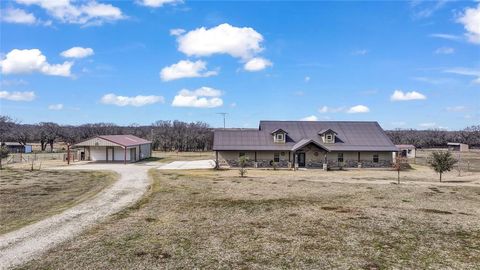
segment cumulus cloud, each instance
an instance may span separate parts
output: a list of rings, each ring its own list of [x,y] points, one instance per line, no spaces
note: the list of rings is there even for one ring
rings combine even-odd
[[[367,106],[363,105],[355,105],[357,106],[350,107],[346,112],[351,114],[360,113],[366,113],[370,111],[370,110]]]
[[[435,50],[435,54],[452,54],[456,51],[455,50],[454,48],[446,47],[440,47]]]
[[[219,73],[216,71],[207,71],[206,62],[199,60],[194,62],[187,60],[182,60],[177,63],[166,67],[161,70],[160,76],[163,81],[168,81],[182,78],[205,77],[213,76]]]
[[[391,97],[390,96],[391,101],[403,101],[418,100],[422,100],[426,99],[426,96],[418,92],[414,91],[408,92],[404,92],[400,90],[395,90]]]
[[[476,8],[467,8],[465,9],[463,14],[459,17],[457,21],[462,24],[467,32],[465,34],[468,40],[469,41],[473,43],[480,44],[480,4],[478,4]]]
[[[205,108],[212,108],[219,107],[223,105],[223,101],[220,97],[223,93],[219,90],[208,87],[201,87],[201,88],[191,91],[187,89],[183,89],[175,96],[171,106],[178,107],[182,107]]]
[[[44,9],[49,15],[63,23],[81,24],[90,25],[100,25],[106,22],[111,22],[125,18],[120,9],[110,4],[99,3],[95,1],[81,2],[81,4],[74,4],[69,0],[56,1],[42,0],[16,0],[17,3],[27,5],[36,5]]]
[[[246,60],[253,58],[255,55],[263,50],[261,44],[263,41],[263,36],[252,28],[248,27],[235,27],[229,24],[225,23],[209,29],[204,27],[198,28],[178,36],[177,40],[179,45],[178,50],[189,56],[209,56],[215,54],[228,54],[236,58],[240,58]]]
[[[93,55],[94,53],[93,49],[89,48],[77,47],[73,47],[63,52],[60,55],[66,58],[82,58]]]
[[[141,0],[136,3],[138,3],[144,6],[156,8],[161,7],[167,4],[179,4],[183,3],[183,0]]]
[[[272,66],[272,63],[268,60],[260,57],[256,57],[251,59],[245,63],[244,68],[245,70],[253,72],[254,71],[259,71],[264,69],[269,66]]]
[[[21,9],[13,8],[8,8],[6,9],[1,11],[1,20],[5,22],[11,23],[22,24],[35,24],[37,21],[36,17],[31,13],[29,13]]]
[[[300,119],[300,121],[318,121],[318,120],[317,116],[313,115],[309,115],[311,116],[307,116],[305,117]]]
[[[4,99],[12,101],[31,101],[35,99],[35,94],[33,91],[27,92],[29,91],[23,92],[16,92],[0,91],[0,99]]]
[[[74,62],[65,62],[62,64],[49,64],[46,58],[39,49],[26,49],[24,50],[14,49],[8,53],[5,58],[0,61],[0,66],[2,74],[13,74],[30,73],[37,72],[42,73],[46,75],[58,76],[62,76],[67,77],[71,75],[71,68]]]
[[[101,99],[101,103],[106,104],[120,106],[133,106],[137,107],[158,103],[164,103],[164,97],[160,96],[150,95],[146,96],[140,95],[131,97],[125,96],[120,96],[112,93],[104,95]]]
[[[50,110],[62,110],[64,106],[63,104],[51,104],[53,105],[49,105],[48,108]]]

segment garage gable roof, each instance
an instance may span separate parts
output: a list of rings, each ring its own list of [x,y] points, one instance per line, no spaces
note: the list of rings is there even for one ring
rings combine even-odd
[[[149,144],[152,142],[147,140],[137,137],[133,135],[101,135],[90,139],[76,144],[73,146],[115,146],[130,147],[145,144]]]

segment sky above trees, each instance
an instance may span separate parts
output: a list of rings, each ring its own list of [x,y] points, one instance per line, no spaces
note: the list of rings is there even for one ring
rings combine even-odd
[[[107,1],[69,1],[17,0],[3,2],[1,7],[0,48],[0,112],[24,123],[51,122],[70,124],[109,122],[124,125],[133,123],[149,124],[157,120],[205,121],[215,127],[223,126],[223,119],[219,112],[226,112],[228,127],[257,127],[259,120],[377,120],[385,129],[402,128],[429,129],[437,128],[458,129],[480,123],[480,3],[457,1],[363,2],[196,2],[169,0]]]

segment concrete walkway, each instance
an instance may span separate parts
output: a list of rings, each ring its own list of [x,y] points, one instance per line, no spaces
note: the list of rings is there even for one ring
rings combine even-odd
[[[0,236],[0,269],[5,269],[17,266],[32,259],[36,258],[55,246],[74,237],[89,227],[99,222],[108,216],[113,214],[136,202],[144,193],[150,185],[147,172],[153,166],[145,164],[88,164],[84,165],[75,165],[58,168],[60,170],[104,170],[115,171],[121,176],[112,186],[104,190],[91,199],[75,206],[63,212],[17,230]]]
[[[175,161],[158,167],[158,169],[163,170],[179,170],[198,169],[211,169],[215,167],[215,162],[212,160],[197,160],[195,161]]]

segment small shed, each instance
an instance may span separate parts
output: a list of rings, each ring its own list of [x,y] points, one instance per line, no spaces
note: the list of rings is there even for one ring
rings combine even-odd
[[[451,142],[448,142],[447,145],[449,150],[452,151],[468,152],[469,150],[469,145],[467,144]]]
[[[7,148],[10,153],[31,153],[32,151],[32,146],[30,145],[24,145],[20,143],[16,142],[2,142],[1,145]]]
[[[127,163],[134,162],[151,157],[152,146],[152,142],[132,135],[101,135],[73,145],[78,151],[80,161],[81,160],[108,162],[120,162]]]
[[[416,156],[416,148],[414,145],[408,144],[401,144],[396,146],[398,150],[398,155],[399,153],[400,157],[411,158],[415,158]],[[395,153],[394,156],[395,158]]]

